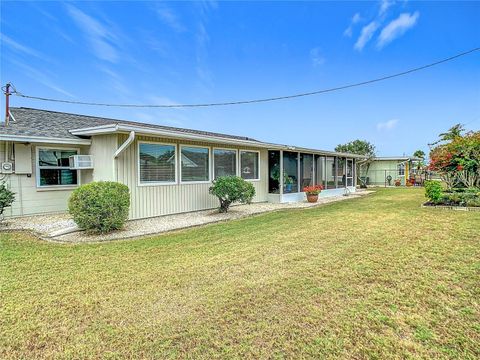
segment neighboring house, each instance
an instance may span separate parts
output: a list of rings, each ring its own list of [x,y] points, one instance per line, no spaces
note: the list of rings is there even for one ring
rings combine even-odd
[[[1,177],[16,194],[16,201],[6,215],[23,215],[65,211],[70,193],[79,185],[94,181],[117,181],[128,185],[131,195],[130,219],[134,219],[214,208],[218,206],[218,200],[208,193],[211,181],[218,176],[237,175],[253,183],[256,190],[255,202],[291,202],[304,200],[303,186],[321,184],[327,189],[320,196],[342,195],[346,190],[355,191],[355,161],[361,156],[261,142],[251,138],[127,121],[27,108],[10,108],[8,121],[0,125],[0,147]]]
[[[398,156],[400,157],[376,157],[370,162],[369,166],[365,164],[360,164],[360,178],[367,181],[367,185],[382,186],[393,186],[396,179],[401,180],[401,185],[405,185],[412,173],[416,163],[422,159],[414,157]]]

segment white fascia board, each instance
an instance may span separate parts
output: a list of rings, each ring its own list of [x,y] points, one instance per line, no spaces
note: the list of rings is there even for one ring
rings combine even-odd
[[[246,146],[257,148],[264,148],[274,150],[282,150],[311,153],[324,155],[339,156],[353,158],[364,158],[364,156],[352,154],[335,152],[304,148],[286,145],[261,142],[253,141],[249,140],[233,139],[210,135],[194,134],[171,130],[151,128],[140,126],[117,124],[108,125],[88,128],[71,130],[72,135],[82,135],[87,136],[117,132],[129,133],[133,131],[138,135],[146,135],[179,139],[193,140],[216,143]]]
[[[78,139],[60,138],[56,138],[36,136],[11,135],[6,135],[0,134],[0,141],[26,142],[33,143],[43,143],[62,144],[91,145],[91,140],[87,139]]]

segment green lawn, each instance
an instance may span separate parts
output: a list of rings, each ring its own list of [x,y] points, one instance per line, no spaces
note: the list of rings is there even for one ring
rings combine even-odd
[[[368,358],[480,358],[480,213],[419,208],[424,199],[422,189],[381,189],[376,194],[312,209],[290,210],[143,239],[100,244],[65,245],[45,243],[25,234],[0,234],[1,241],[0,358],[109,358],[130,357],[153,358]]]

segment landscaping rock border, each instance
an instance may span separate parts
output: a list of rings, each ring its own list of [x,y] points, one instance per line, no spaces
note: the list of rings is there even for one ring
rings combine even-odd
[[[427,208],[434,208],[447,210],[464,211],[480,211],[480,207],[470,207],[456,206],[436,205],[428,205],[422,204],[422,206],[420,207]]]

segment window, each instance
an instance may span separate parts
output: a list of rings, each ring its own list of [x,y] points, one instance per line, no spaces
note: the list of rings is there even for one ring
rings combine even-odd
[[[284,193],[294,193],[298,192],[298,152],[293,152],[283,151],[283,168],[284,172],[283,176],[284,186]]]
[[[222,176],[235,176],[237,172],[236,169],[237,165],[236,164],[236,160],[237,154],[236,150],[220,149],[214,149],[213,152],[214,174],[215,179]]]
[[[240,156],[241,178],[248,180],[259,180],[260,176],[259,175],[259,152],[253,151],[241,151]]]
[[[404,176],[405,174],[405,164],[403,163],[401,163],[397,165],[398,173],[399,176]]]
[[[139,143],[139,173],[140,183],[176,183],[176,146],[168,144],[148,143]]]
[[[321,185],[325,187],[325,156],[323,156],[315,155],[315,184],[317,185]]]
[[[313,155],[309,154],[300,154],[300,191],[304,191],[303,190],[304,187],[313,185]]]
[[[40,148],[38,151],[38,161],[37,184],[39,187],[58,186],[73,186],[78,184],[78,170],[69,170],[69,157],[78,154],[78,150],[66,149],[54,149]]]
[[[209,173],[209,149],[204,147],[182,146],[181,149],[181,182],[208,182],[210,178]]]

